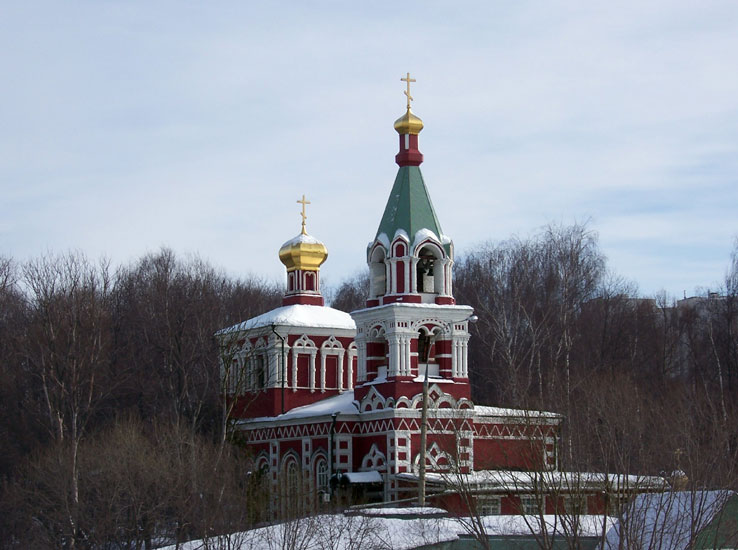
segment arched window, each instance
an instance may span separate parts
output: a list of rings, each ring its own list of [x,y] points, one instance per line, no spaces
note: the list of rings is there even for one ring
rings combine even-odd
[[[437,327],[431,330],[426,327],[420,327],[418,334],[418,375],[425,375],[426,368],[429,376],[439,376],[439,367],[436,361],[435,352],[435,348],[436,340],[440,334],[440,330]]]
[[[419,331],[418,344],[418,361],[421,363],[427,363],[428,361],[430,349],[430,339],[427,333],[423,330]]]
[[[257,390],[264,389],[266,386],[267,377],[266,375],[265,358],[264,354],[260,353],[255,356],[255,366],[253,382],[253,389]]]
[[[302,495],[300,489],[300,472],[298,463],[296,457],[288,455],[283,463],[280,477],[282,513],[285,518],[289,518],[296,517],[301,512]]]
[[[372,253],[370,264],[370,297],[374,298],[376,297],[383,296],[386,292],[386,276],[385,253],[384,249],[379,245]]]
[[[316,490],[319,492],[325,492],[329,490],[329,473],[327,461],[323,458],[319,458],[316,462],[315,470]]]
[[[298,485],[299,481],[298,468],[297,462],[293,460],[287,463],[287,492],[289,496],[293,497],[297,497],[298,493]]]
[[[308,291],[315,291],[316,289],[315,278],[315,274],[310,272],[306,272],[308,273],[305,273],[305,289]]]

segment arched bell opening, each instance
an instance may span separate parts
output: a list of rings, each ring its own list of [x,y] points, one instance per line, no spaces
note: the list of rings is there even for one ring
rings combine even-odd
[[[386,294],[387,288],[386,261],[386,254],[383,247],[377,246],[371,253],[369,264],[370,272],[370,298],[377,298]]]
[[[444,294],[445,282],[445,256],[441,248],[433,243],[426,243],[418,250],[415,274],[416,290],[419,294],[428,296],[428,301],[432,301],[436,295]]]

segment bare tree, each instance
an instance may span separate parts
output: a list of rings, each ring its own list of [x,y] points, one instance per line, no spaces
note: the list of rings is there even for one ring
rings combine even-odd
[[[48,257],[26,264],[23,269],[23,280],[28,289],[31,301],[26,360],[41,389],[47,416],[47,427],[54,444],[61,470],[68,483],[67,490],[62,501],[66,523],[62,536],[68,546],[74,549],[81,536],[79,528],[80,494],[79,446],[105,389],[105,379],[109,376],[110,316],[109,312],[110,280],[108,266],[105,262],[96,267],[80,254],[69,254],[59,257]]]
[[[366,307],[366,301],[369,295],[369,271],[365,269],[358,274],[342,282],[336,291],[331,301],[331,307],[344,311],[349,312]]]

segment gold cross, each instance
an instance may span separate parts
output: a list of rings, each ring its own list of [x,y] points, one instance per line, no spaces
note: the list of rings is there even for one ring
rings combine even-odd
[[[304,193],[301,200],[295,202],[302,204],[302,210],[301,214],[302,218],[302,229],[301,233],[307,236],[306,227],[306,205],[312,203],[306,199]]]
[[[410,103],[413,99],[413,98],[410,94],[410,83],[412,82],[416,82],[416,80],[411,78],[409,72],[408,72],[406,77],[405,78],[401,78],[401,81],[403,81],[407,83],[407,90],[403,92],[406,95],[407,99],[407,108],[409,111],[410,107]]]

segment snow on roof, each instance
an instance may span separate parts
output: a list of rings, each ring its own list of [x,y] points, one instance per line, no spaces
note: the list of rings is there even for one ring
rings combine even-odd
[[[471,536],[469,518],[453,518],[419,517],[404,519],[393,517],[392,510],[387,510],[389,517],[376,516],[370,517],[363,514],[339,514],[308,517],[230,535],[224,535],[222,540],[217,541],[221,546],[241,550],[260,550],[264,548],[281,548],[285,541],[297,542],[302,549],[315,550],[328,547],[334,550],[348,550],[352,548],[391,548],[395,550],[406,550],[422,548]],[[484,516],[483,523],[488,536],[527,535],[540,534],[544,529],[548,534],[564,538],[571,532],[572,525],[563,523],[561,516],[507,516]],[[612,524],[612,520],[602,516],[579,516],[578,537],[597,537],[602,533],[603,521],[607,526]],[[198,550],[204,547],[204,542],[199,539],[161,550]],[[397,513],[403,510],[393,509]]]
[[[572,531],[571,518],[558,515],[529,516],[519,515],[497,515],[483,517],[483,523],[488,536],[522,536],[534,534],[538,535],[545,531],[550,536],[556,535],[563,538]],[[598,537],[602,535],[604,521],[606,529],[615,525],[616,519],[598,515],[577,515],[578,537]]]
[[[672,550],[685,550],[695,544],[695,536],[710,523],[730,497],[736,494],[731,491],[718,490],[714,491],[686,491],[674,492],[668,491],[660,493],[638,495],[628,507],[621,522],[611,527],[600,550],[632,550],[643,548],[657,547]]]
[[[314,417],[329,416],[336,412],[340,415],[351,414],[357,414],[359,410],[354,398],[354,390],[349,390],[339,395],[327,398],[308,405],[297,407],[281,415],[270,417],[262,417],[240,420],[239,424],[248,424],[256,422],[276,421],[281,422],[293,419],[302,419]]]
[[[393,238],[393,242],[399,236],[401,236],[405,238],[405,240],[409,241],[409,237],[407,233],[404,229],[400,228],[398,228],[395,232],[395,234]]]
[[[282,246],[282,248],[293,245],[301,243],[312,244],[324,244],[313,236],[306,234],[300,234],[295,237],[285,242]]]
[[[342,477],[345,477],[349,483],[361,484],[366,483],[379,483],[383,482],[382,476],[379,472],[375,471],[368,471],[366,472],[348,472],[343,474]]]
[[[427,506],[429,507],[405,507],[361,508],[353,509],[349,512],[367,516],[402,516],[406,517],[415,516],[448,516],[446,509]]]
[[[400,307],[405,308],[419,308],[430,309],[449,310],[449,305],[442,305],[431,303],[416,303],[402,302],[400,303],[394,302],[369,308],[365,308],[354,311],[353,314],[357,311],[362,311],[365,309],[378,310],[382,308]],[[454,310],[467,309],[470,313],[473,312],[473,307],[466,305],[456,305]]]
[[[434,231],[427,228],[422,228],[415,232],[413,241],[411,245],[411,249],[415,249],[420,243],[428,239],[432,240],[438,243],[441,242],[439,238]]]
[[[350,330],[355,330],[355,323],[349,314],[329,307],[303,304],[295,304],[280,307],[248,320],[221,330],[219,334],[250,330],[268,326],[288,326],[318,328],[330,328]]]
[[[373,245],[375,241],[379,241],[386,249],[390,249],[390,243],[389,238],[386,233],[382,232],[380,233],[379,233],[374,241],[369,242],[368,247],[369,249]]]
[[[560,418],[563,416],[554,412],[531,410],[517,409],[486,406],[475,405],[474,408],[478,416],[511,417],[540,418]]]
[[[464,474],[453,474],[426,473],[426,481],[452,488],[462,486],[474,491],[507,491],[511,490],[523,492],[539,489],[577,492],[592,489],[600,490],[606,485],[615,490],[626,491],[637,489],[661,489],[666,486],[666,482],[662,477],[586,472],[539,471],[482,470]],[[415,482],[418,475],[410,473],[396,474],[396,478]]]
[[[392,548],[392,550],[408,550],[424,546],[458,539],[458,533],[463,531],[463,527],[454,521],[445,519],[404,519],[335,514],[308,517],[234,534],[224,536],[218,547],[229,548],[236,550],[261,550],[267,548],[282,548],[285,542],[290,541],[297,547],[307,550],[317,550],[327,548],[334,550],[346,550],[358,548]],[[204,541],[198,540],[164,548],[160,550],[199,550],[205,547]]]

